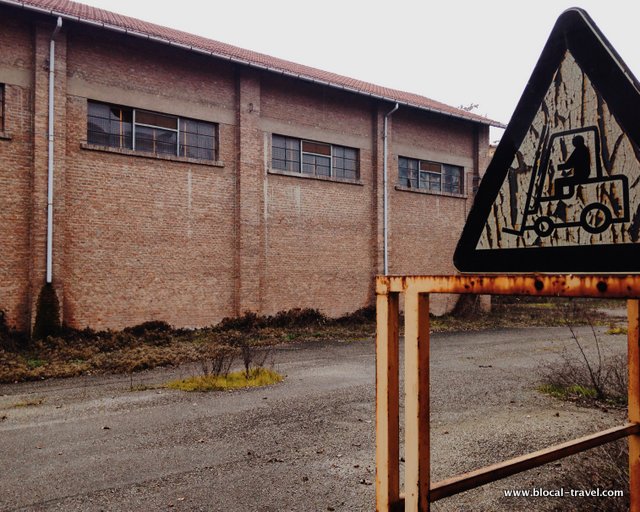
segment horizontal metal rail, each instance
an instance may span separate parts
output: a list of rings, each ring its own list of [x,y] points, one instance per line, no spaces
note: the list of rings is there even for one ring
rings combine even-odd
[[[376,391],[376,511],[381,512],[429,512],[430,503],[610,442],[627,437],[629,445],[629,488],[630,512],[640,512],[640,275],[585,275],[518,274],[514,275],[400,276],[381,276],[376,279],[377,308]],[[597,298],[626,298],[628,318],[628,423],[620,426],[502,462],[431,484],[430,475],[429,352],[430,339],[429,316],[429,295],[434,293],[551,296]],[[399,406],[400,384],[399,338],[400,298],[404,298],[404,382],[405,494],[401,495],[399,474],[400,422]]]
[[[640,424],[628,423],[623,425],[537,451],[438,482],[431,486],[429,501],[433,502],[480,486],[563,458],[628,436],[640,433]]]
[[[640,275],[597,275],[575,274],[562,275],[552,274],[514,274],[512,275],[467,275],[445,276],[381,276],[377,278],[377,293],[383,295],[389,292],[397,292],[404,293],[410,287],[414,293],[452,293],[457,294],[466,293],[500,295],[562,296],[566,297],[609,298],[640,298]]]

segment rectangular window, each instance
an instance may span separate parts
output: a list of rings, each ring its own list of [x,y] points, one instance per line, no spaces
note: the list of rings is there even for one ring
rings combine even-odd
[[[272,136],[272,164],[273,168],[286,171],[295,172],[300,172],[300,141],[297,139],[276,135]]]
[[[133,149],[132,140],[133,113],[132,109],[92,102],[88,102],[87,131],[87,139],[89,143],[104,146],[127,149]]]
[[[302,159],[303,163],[302,170],[303,173],[322,176],[331,176],[331,145],[307,141],[302,141]]]
[[[143,110],[88,101],[87,138],[88,143],[104,146],[160,154],[180,156],[205,160],[216,160],[216,138],[217,124]]]
[[[278,135],[272,135],[272,168],[274,169],[317,176],[332,177],[354,180],[359,178],[358,153],[357,149],[313,141],[300,139]]]
[[[452,165],[414,159],[403,157],[399,157],[398,161],[399,171],[399,185],[411,188],[415,188],[432,191],[459,194],[463,194],[463,167]]]

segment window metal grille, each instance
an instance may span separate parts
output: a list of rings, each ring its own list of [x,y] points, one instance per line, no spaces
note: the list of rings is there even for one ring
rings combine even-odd
[[[91,144],[158,154],[174,155],[205,160],[215,160],[217,145],[217,124],[143,110],[89,101],[88,105],[87,128],[87,141]]]
[[[398,181],[399,185],[411,188],[415,188],[432,191],[459,194],[463,194],[463,167],[452,165],[403,157],[398,157]]]
[[[333,177],[354,180],[359,179],[359,151],[356,149],[314,141],[305,140],[273,134],[272,139],[272,169],[301,173],[316,176]]]

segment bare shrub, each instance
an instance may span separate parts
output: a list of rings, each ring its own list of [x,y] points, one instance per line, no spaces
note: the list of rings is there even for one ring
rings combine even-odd
[[[237,350],[228,345],[219,345],[212,343],[207,343],[203,348],[203,357],[201,361],[201,366],[203,375],[221,376],[226,376],[228,375],[237,355]]]
[[[575,308],[575,304],[568,303],[566,313],[567,323],[577,352],[570,356],[566,348],[562,355],[562,361],[547,365],[542,372],[545,385],[540,389],[555,396],[565,399],[579,400],[586,405],[599,406],[604,401],[608,405],[623,405],[627,403],[627,390],[628,378],[626,357],[622,355],[606,356],[602,352],[601,341],[590,317],[584,317],[584,313]],[[552,500],[545,505],[544,510],[555,511],[580,512],[584,511],[607,512],[629,511],[629,494],[628,444],[627,440],[620,440],[571,457],[572,464],[563,484],[565,488],[590,491],[597,489],[623,491],[624,495],[620,497],[575,497],[568,501],[565,497]],[[591,329],[591,335],[586,339],[581,339],[576,332],[574,325],[581,315]]]
[[[575,303],[569,302],[565,307],[566,324],[570,331],[572,339],[577,350],[573,355],[565,349],[562,354],[562,361],[549,364],[543,368],[542,375],[544,384],[542,390],[563,398],[598,401],[605,401],[618,404],[626,404],[627,398],[627,385],[628,381],[626,357],[620,355],[606,356],[602,353],[601,341],[590,316],[575,308]],[[588,339],[581,338],[574,329],[577,322],[589,325],[591,333]]]
[[[319,326],[328,323],[329,319],[317,309],[305,308],[295,308],[285,311],[281,311],[272,316],[260,316],[253,312],[245,312],[242,316],[230,318],[224,318],[214,329],[218,331],[234,330],[248,332],[266,328],[283,328]]]
[[[571,466],[563,482],[563,488],[592,491],[597,489],[606,490],[622,490],[624,494],[622,497],[575,497],[571,499],[564,497],[554,499],[546,503],[544,510],[548,511],[579,512],[627,512],[629,508],[629,489],[628,444],[626,440],[620,440],[571,457]]]

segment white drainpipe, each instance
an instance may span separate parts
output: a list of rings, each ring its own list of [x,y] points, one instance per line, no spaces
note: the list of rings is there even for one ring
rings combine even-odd
[[[50,40],[49,71],[49,87],[48,110],[48,185],[47,208],[47,236],[46,259],[46,283],[52,283],[53,242],[53,200],[54,196],[53,192],[54,184],[54,85],[55,77],[54,73],[55,69],[55,39],[59,32],[62,26],[62,18],[58,16],[56,26]]]
[[[393,109],[386,114],[384,118],[383,145],[383,239],[384,237],[383,248],[384,276],[388,275],[388,192],[388,141],[388,120],[393,113],[399,108],[399,104],[397,102]]]

